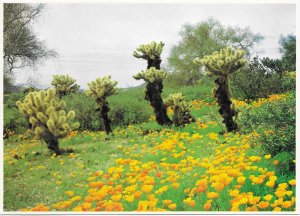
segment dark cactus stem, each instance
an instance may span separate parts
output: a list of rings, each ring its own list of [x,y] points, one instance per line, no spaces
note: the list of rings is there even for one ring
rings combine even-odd
[[[155,59],[150,59],[150,58],[146,61],[148,61],[147,69],[150,69],[150,67],[154,67],[158,70],[160,70],[160,64],[162,60],[161,61],[160,57],[156,57]]]
[[[151,106],[153,107],[156,118],[157,123],[161,125],[170,125],[173,123],[170,119],[167,114],[167,107],[163,102],[161,95],[163,88],[163,86],[162,81],[156,81],[152,83],[149,82],[146,87],[146,92],[145,99],[150,102]],[[160,68],[161,59],[159,57],[154,59],[148,59],[148,63],[147,70],[151,67],[155,67],[158,71]]]
[[[176,106],[173,112],[174,112],[173,119],[173,121],[176,127],[180,126],[179,112],[179,108],[180,107]]]
[[[45,137],[45,139],[44,139],[46,143],[48,148],[50,151],[54,151],[56,154],[57,155],[61,155],[62,153],[62,152],[59,147],[58,139],[55,137],[50,133],[48,133]]]
[[[109,108],[107,102],[105,102],[102,106],[100,114],[101,114],[101,118],[102,118],[105,130],[107,135],[110,133],[112,133],[112,130],[110,125],[111,121],[108,116],[108,113],[110,109]]]
[[[156,81],[152,83],[148,83],[147,82],[145,99],[150,102],[151,106],[153,107],[156,118],[157,123],[161,125],[167,125],[172,124],[172,122],[169,118],[167,114],[167,107],[163,102],[163,100],[161,96],[162,90],[163,88],[162,81]]]
[[[218,87],[215,93],[219,107],[220,107],[219,112],[223,118],[223,123],[225,123],[228,132],[233,132],[237,131],[238,127],[236,122],[232,118],[238,114],[231,108],[232,100],[231,102],[230,98],[229,81],[228,76],[219,76],[215,81],[215,82],[218,86]]]
[[[32,129],[32,125],[29,120],[29,116],[26,116],[26,119],[28,124],[28,128],[31,129]]]

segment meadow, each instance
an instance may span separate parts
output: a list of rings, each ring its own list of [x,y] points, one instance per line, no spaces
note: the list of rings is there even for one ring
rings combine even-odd
[[[4,211],[33,212],[58,212],[67,214],[71,211],[100,212],[145,212],[185,212],[272,211],[294,212],[296,208],[296,38],[294,31],[295,25],[284,14],[293,16],[294,10],[289,12],[273,7],[262,10],[262,17],[276,15],[271,19],[258,20],[259,25],[271,27],[262,34],[245,27],[225,25],[213,16],[199,20],[199,12],[207,7],[199,4],[199,10],[194,11],[198,18],[192,18],[184,13],[185,24],[180,29],[176,40],[171,25],[170,14],[178,16],[175,7],[183,11],[184,5],[159,5],[159,10],[152,12],[150,4],[138,10],[138,5],[126,9],[117,5],[65,5],[14,3],[4,3],[3,8],[3,100],[3,115]],[[53,9],[55,20],[54,31],[46,21],[40,24],[47,33],[40,32],[33,24],[48,6]],[[134,65],[128,58],[129,52],[137,61],[145,61],[143,66]],[[230,13],[224,20],[240,21],[230,7]],[[51,58],[56,59],[49,69],[39,67]],[[286,21],[283,26],[278,22],[272,27],[279,13]],[[151,40],[159,37],[166,41],[152,41],[139,45],[134,42]],[[56,50],[48,47],[45,39],[57,44]],[[105,19],[92,17],[92,10],[99,16],[108,13]],[[267,56],[281,56],[275,59],[265,56],[256,56],[265,50]],[[271,50],[260,43],[266,37]],[[50,18],[51,10],[47,11],[45,21]],[[290,25],[292,34],[283,29]],[[140,86],[131,79],[143,81]],[[57,22],[59,14],[66,17]],[[63,24],[63,29],[71,28],[64,32],[58,24]],[[77,7],[81,12],[75,18]],[[278,47],[274,42],[274,38],[278,38]],[[39,40],[40,34],[48,37]],[[249,16],[250,4],[245,15]],[[168,28],[160,28],[167,22]],[[130,29],[123,38],[124,30]],[[162,57],[163,50],[168,56]],[[123,88],[126,84],[134,87]],[[259,14],[255,9],[254,17]],[[116,29],[122,33],[113,33]],[[168,7],[164,12],[161,7]]]
[[[60,141],[60,146],[65,149],[72,148],[75,152],[56,156],[49,152],[41,141],[32,139],[25,133],[15,134],[11,130],[4,141],[4,209],[8,211],[188,211],[295,211],[295,172],[282,171],[281,166],[285,168],[284,161],[263,150],[260,138],[264,133],[255,130],[248,133],[223,133],[224,129],[217,111],[217,104],[206,89],[188,87],[186,91],[191,92],[190,97],[193,101],[192,114],[196,117],[196,121],[184,127],[164,127],[157,124],[151,114],[146,122],[121,126],[115,126],[113,134],[107,135],[102,131],[73,131],[65,138]],[[259,113],[263,106],[283,102],[291,93],[271,95],[267,98],[250,102],[242,100],[234,100],[242,113],[250,110]],[[194,93],[200,91],[205,99],[200,101]],[[117,96],[126,98],[126,91]]]

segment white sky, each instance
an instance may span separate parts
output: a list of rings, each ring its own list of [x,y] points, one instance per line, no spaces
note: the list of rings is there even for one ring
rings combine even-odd
[[[54,49],[58,52],[59,56],[56,60],[48,60],[36,69],[39,75],[39,83],[43,86],[50,86],[53,74],[68,74],[76,79],[81,88],[85,88],[87,83],[101,76],[110,74],[114,80],[119,82],[118,87],[136,86],[143,82],[132,79],[133,75],[146,68],[146,61],[134,58],[131,53],[141,44],[150,42],[154,40],[166,42],[162,57],[162,64],[166,64],[170,49],[180,38],[178,34],[183,24],[188,23],[194,24],[206,20],[210,17],[214,17],[224,25],[244,27],[250,26],[251,31],[262,34],[265,38],[258,48],[264,51],[260,56],[268,56],[272,58],[280,58],[278,41],[280,36],[296,32],[296,4],[177,4],[47,4],[47,9],[33,27],[41,40],[45,40],[49,48]],[[16,72],[16,82],[20,84],[26,82],[26,76],[33,73],[28,69]]]

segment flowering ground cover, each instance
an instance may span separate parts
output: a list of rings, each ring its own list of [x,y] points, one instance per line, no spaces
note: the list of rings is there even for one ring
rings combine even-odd
[[[276,173],[276,167],[282,162],[273,158],[273,155],[264,153],[260,150],[260,143],[256,141],[260,134],[254,131],[248,134],[222,134],[224,129],[221,123],[221,118],[216,114],[217,107],[215,103],[208,103],[204,101],[193,101],[194,105],[193,113],[197,118],[196,122],[181,128],[172,128],[158,126],[151,117],[148,122],[114,130],[114,134],[107,137],[104,132],[71,132],[67,138],[61,141],[62,148],[73,148],[74,153],[66,154],[59,156],[51,155],[40,141],[31,140],[24,134],[19,135],[10,133],[4,144],[4,209],[18,211],[294,211],[296,202],[295,195],[295,175]],[[272,102],[285,99],[285,95],[272,95],[268,98],[256,101],[249,104],[244,101],[235,100],[236,105],[242,110],[246,107],[256,108],[267,102]]]

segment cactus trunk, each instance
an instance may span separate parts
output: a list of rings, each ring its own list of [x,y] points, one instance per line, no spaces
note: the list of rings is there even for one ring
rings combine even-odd
[[[161,125],[167,125],[172,124],[172,122],[169,118],[167,114],[167,107],[163,102],[163,100],[161,96],[162,90],[163,88],[162,81],[156,81],[152,83],[148,83],[147,82],[145,99],[149,101],[154,110],[154,111],[156,118],[157,123]]]
[[[167,107],[164,103],[161,94],[163,89],[163,85],[162,80],[161,80],[151,83],[149,82],[146,87],[146,92],[145,99],[149,101],[154,110],[154,111],[156,118],[157,123],[161,125],[170,125],[173,123],[170,119],[167,114]],[[158,70],[160,70],[160,66],[161,60],[160,58],[157,58],[153,59],[148,59],[148,62],[147,69],[154,67]]]
[[[160,67],[161,59],[160,59],[154,58],[156,59],[148,59],[148,62],[147,69],[151,69],[149,68],[154,67],[158,70],[160,70]]]
[[[59,147],[59,143],[57,138],[50,133],[47,133],[44,138],[45,141],[49,150],[52,151],[53,151],[57,154],[55,155],[61,155],[62,153],[62,152]]]
[[[107,103],[106,103],[102,106],[101,111],[101,117],[103,121],[104,126],[106,133],[107,134],[112,133],[112,130],[110,125],[111,121],[108,116],[108,113],[110,109],[109,108],[107,105]]]
[[[231,107],[232,102],[230,99],[230,94],[229,81],[228,76],[219,76],[215,81],[218,87],[215,93],[219,107],[220,107],[219,112],[223,118],[223,123],[225,123],[228,132],[234,132],[236,131],[238,127],[236,122],[235,122],[233,118],[236,114],[236,113]]]

